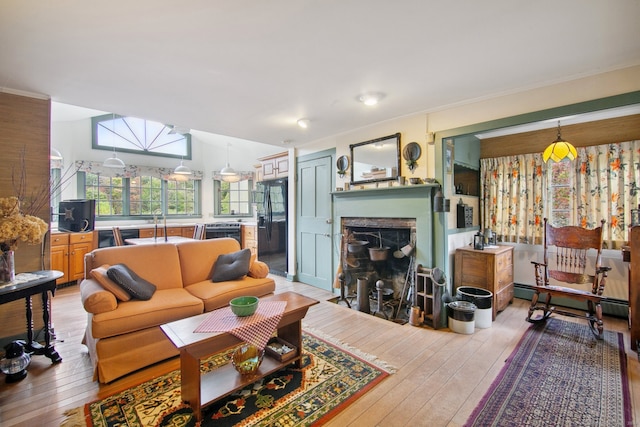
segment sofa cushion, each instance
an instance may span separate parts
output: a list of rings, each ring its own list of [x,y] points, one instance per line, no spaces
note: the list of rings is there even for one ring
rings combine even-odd
[[[151,299],[146,301],[133,299],[126,302],[121,302],[115,310],[93,315],[91,319],[92,336],[97,339],[119,335],[157,326],[173,321],[203,313],[204,307],[203,302],[181,287],[176,289],[157,290]]]
[[[215,238],[217,239],[197,240],[180,242],[175,245],[178,251],[182,282],[185,287],[189,285],[203,281],[208,281],[211,286],[212,267],[217,259],[220,255],[237,251],[241,249],[239,242],[232,238]]]
[[[240,279],[221,282],[212,285],[211,280],[205,280],[186,287],[186,290],[204,302],[204,311],[207,312],[228,305],[230,300],[236,297],[243,296],[254,296],[259,297],[267,295],[275,291],[275,281],[271,278],[256,279],[247,276]]]
[[[222,282],[231,280],[235,280],[247,275],[249,271],[251,253],[249,249],[244,249],[239,251],[220,255],[217,259],[214,265],[212,275],[212,282]]]
[[[131,299],[131,295],[125,290],[115,282],[108,277],[107,272],[109,265],[105,264],[90,271],[90,275],[106,290],[114,294],[117,299],[121,301],[127,301]]]
[[[123,288],[134,298],[141,300],[150,300],[156,290],[156,286],[142,278],[124,264],[117,264],[108,268],[107,273],[108,277]]]
[[[155,285],[158,290],[163,289],[183,288],[182,280],[181,265],[175,244],[163,242],[151,245],[136,245],[118,246],[95,249],[84,257],[87,267],[87,271],[105,264],[112,265],[124,263],[131,269]],[[210,262],[206,268],[209,269],[214,261]]]

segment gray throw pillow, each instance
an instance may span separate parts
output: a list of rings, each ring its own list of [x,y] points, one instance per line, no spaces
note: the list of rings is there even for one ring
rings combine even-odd
[[[124,264],[117,264],[108,268],[107,275],[110,279],[119,285],[131,295],[131,297],[141,300],[149,300],[156,291],[156,286],[147,281],[139,276]]]
[[[211,280],[214,282],[220,282],[238,279],[248,274],[250,265],[251,250],[247,248],[236,252],[220,255],[217,259],[214,265]]]

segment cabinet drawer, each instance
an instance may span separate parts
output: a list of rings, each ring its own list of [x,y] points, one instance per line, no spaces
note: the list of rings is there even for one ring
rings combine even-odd
[[[154,237],[154,229],[152,228],[146,228],[142,229],[139,229],[139,237],[141,238],[145,238]]]
[[[498,272],[497,275],[496,285],[496,289],[501,289],[506,286],[512,283],[513,281],[513,270],[512,268],[508,268],[506,269]]]
[[[497,255],[496,258],[496,266],[497,270],[510,269],[513,262],[512,256],[513,252],[509,251],[502,254]]]
[[[87,233],[71,233],[69,236],[69,240],[70,244],[92,242],[93,240],[93,235],[92,231]]]
[[[182,234],[182,228],[180,227],[168,227],[167,230],[167,235],[170,236],[181,236]]]
[[[494,302],[496,305],[496,311],[501,311],[505,309],[509,304],[509,303],[513,301],[514,295],[514,288],[513,284],[509,285],[500,291],[495,294],[494,298]]]
[[[188,227],[182,227],[181,232],[182,237],[193,237],[195,229],[195,226],[190,226]]]
[[[69,245],[69,235],[68,233],[64,233],[58,234],[56,233],[51,235],[51,246]]]

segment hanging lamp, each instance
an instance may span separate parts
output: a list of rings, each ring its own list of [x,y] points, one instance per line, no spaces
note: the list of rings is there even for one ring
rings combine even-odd
[[[561,136],[560,121],[558,121],[557,139],[553,142],[544,150],[543,155],[543,159],[545,163],[550,159],[555,162],[559,162],[566,158],[573,160],[577,158],[577,151],[575,147],[570,143],[564,140]]]
[[[59,150],[53,147],[51,147],[50,150],[50,160],[63,160],[63,157]]]
[[[225,167],[220,171],[220,175],[222,175],[222,180],[226,182],[238,182],[240,177],[239,176],[237,172],[231,166],[230,168],[229,157],[229,145],[231,144],[227,144],[227,162]]]
[[[125,163],[119,157],[118,159],[115,149],[115,145],[113,148],[113,156],[108,158],[103,162],[103,166],[109,168],[125,168]]]
[[[114,139],[113,146],[113,156],[108,158],[103,162],[103,166],[109,168],[125,168],[125,164],[123,160],[117,158],[115,143]],[[116,135],[115,128],[115,113],[112,113],[112,131],[113,135]]]
[[[180,165],[175,168],[174,173],[180,175],[191,175],[192,173],[191,169],[187,166],[183,165],[183,160],[181,160]]]

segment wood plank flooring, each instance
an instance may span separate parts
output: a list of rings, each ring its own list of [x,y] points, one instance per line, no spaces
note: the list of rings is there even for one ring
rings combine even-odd
[[[486,391],[529,324],[524,320],[529,301],[517,300],[497,317],[491,328],[477,329],[471,336],[452,333],[448,329],[435,331],[429,328],[397,324],[326,301],[335,295],[310,286],[273,276],[277,283],[277,292],[291,290],[323,301],[310,309],[303,322],[304,328],[321,332],[379,358],[398,368],[396,372],[352,404],[330,422],[328,426],[462,426]],[[64,359],[62,363],[53,365],[43,356],[34,357],[25,380],[15,384],[0,383],[0,426],[58,426],[64,419],[64,411],[107,396],[179,367],[178,358],[160,363],[105,385],[93,381],[91,366],[86,348],[81,342],[86,324],[86,315],[81,306],[78,285],[59,289],[52,301],[52,316],[57,341],[56,348]],[[640,402],[640,367],[636,353],[628,349],[629,335],[625,319],[605,318],[606,329],[624,332],[633,402]],[[633,407],[635,425],[640,424],[640,403]]]

